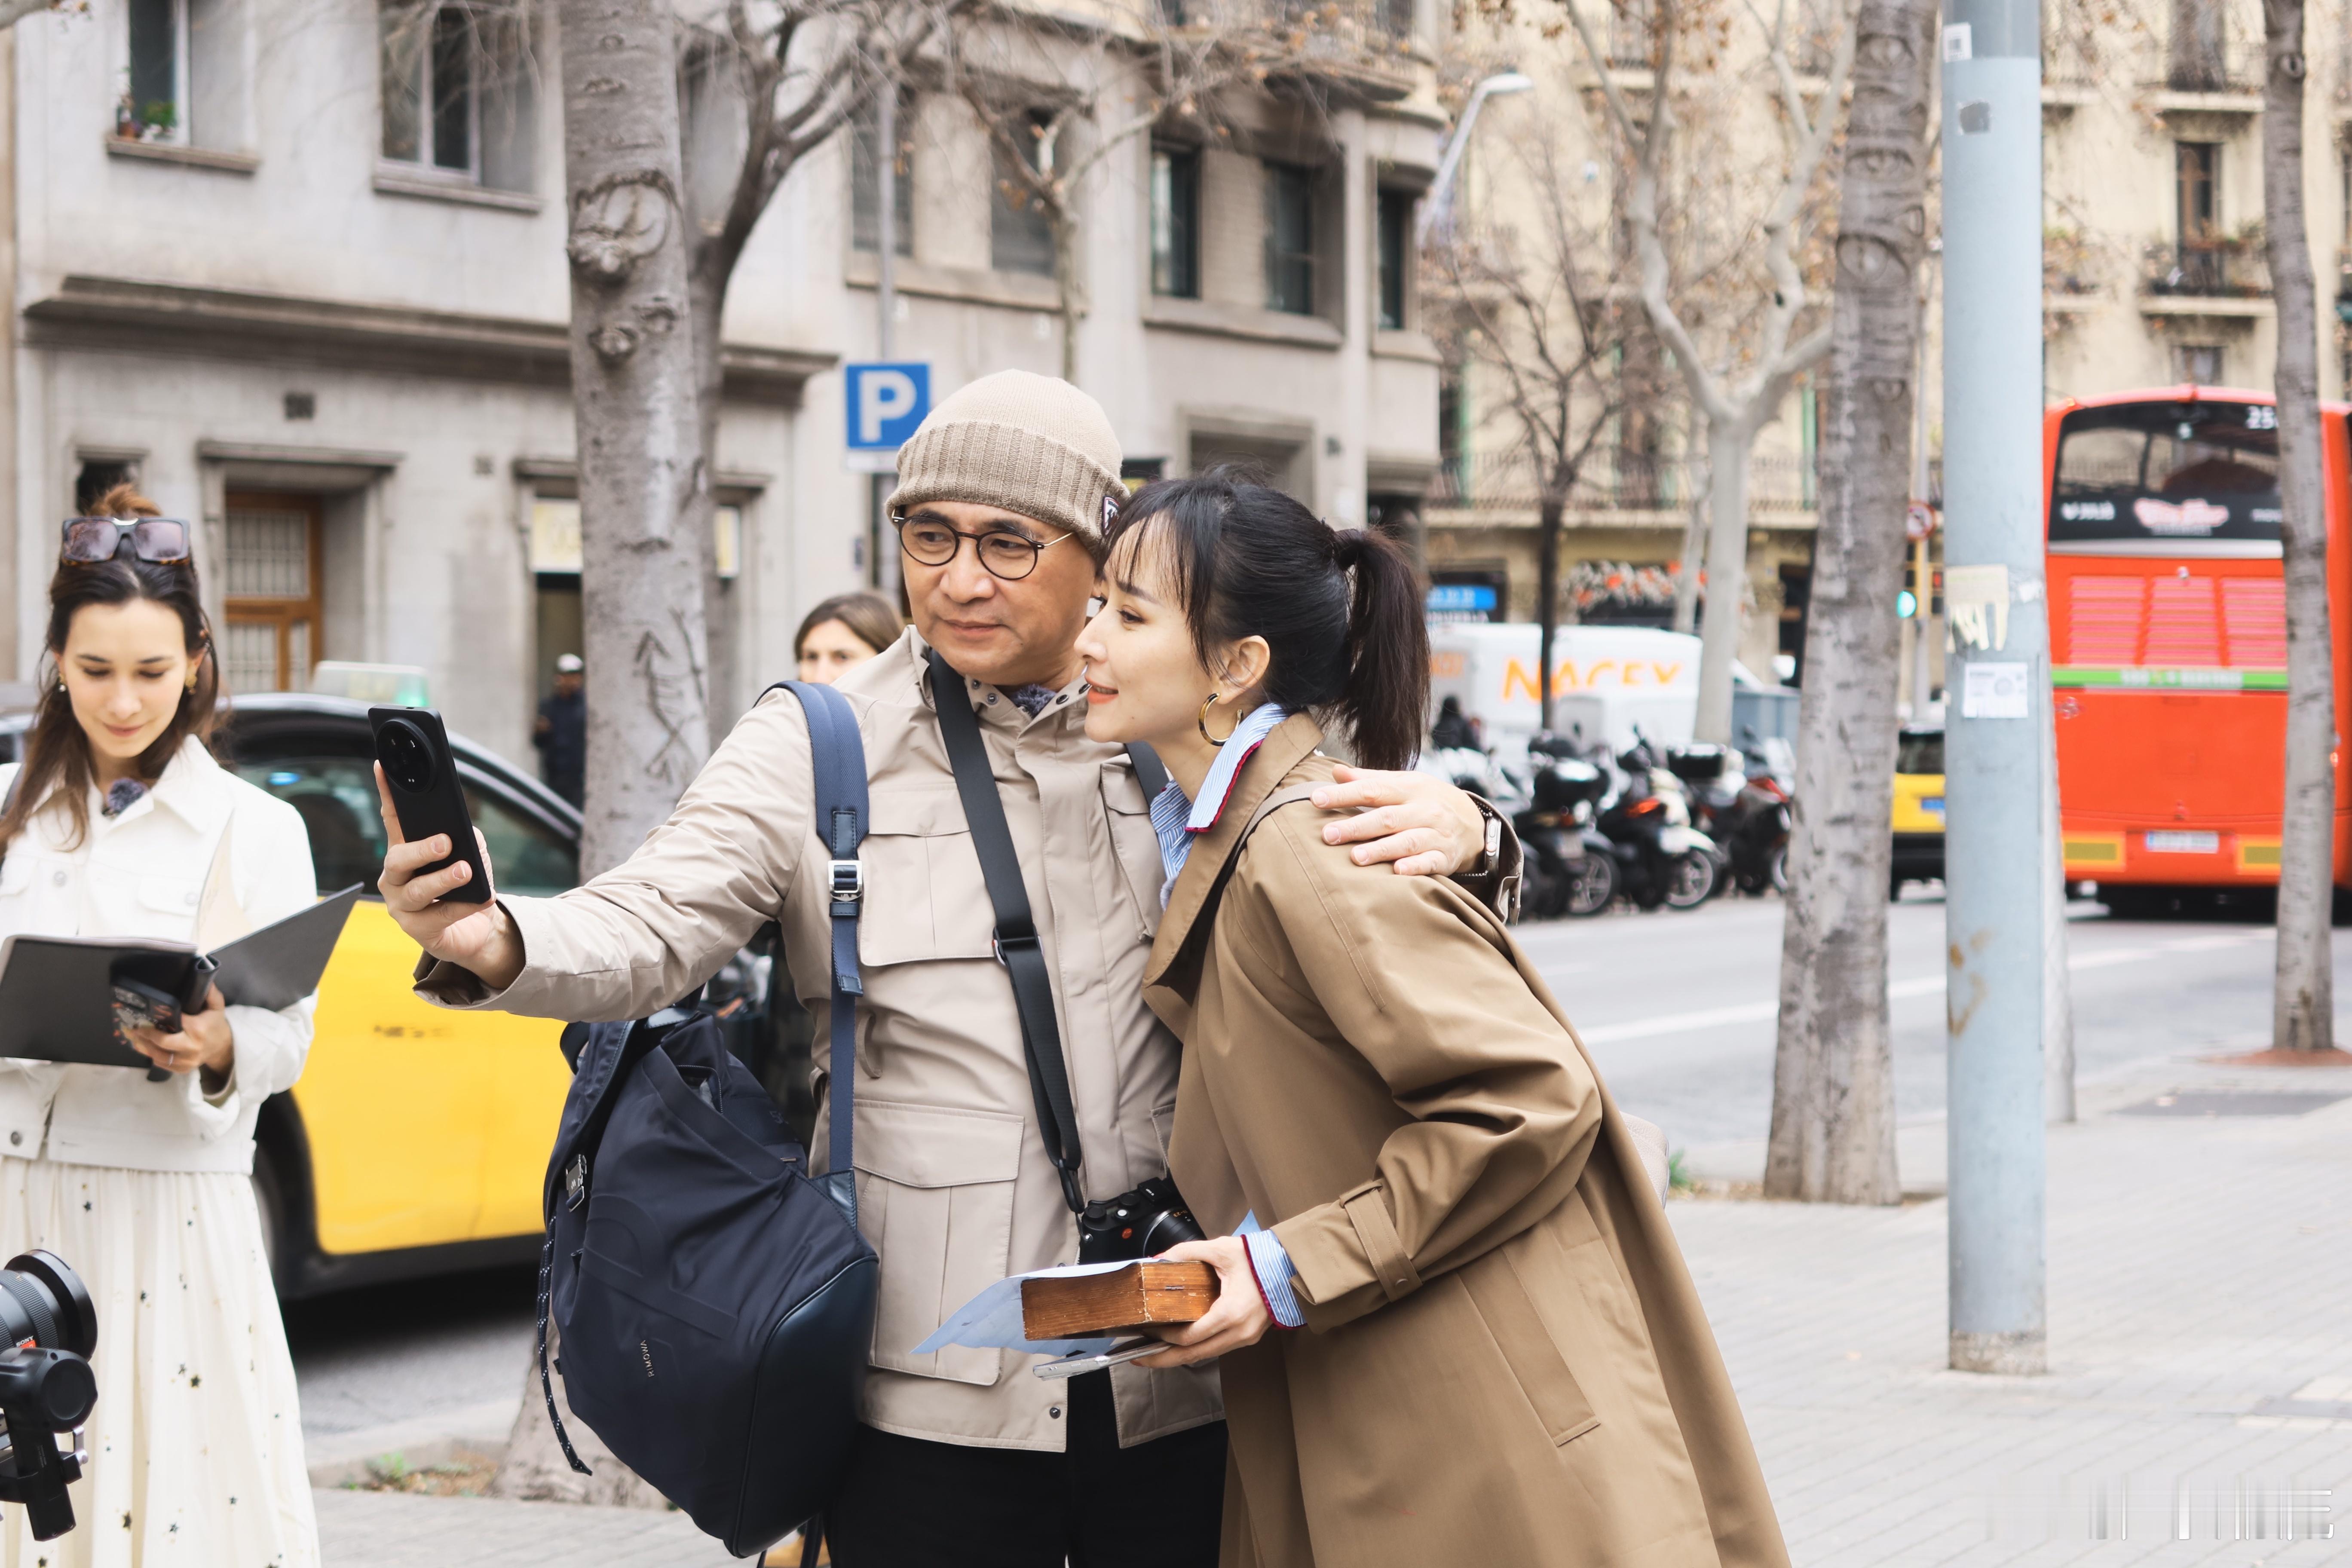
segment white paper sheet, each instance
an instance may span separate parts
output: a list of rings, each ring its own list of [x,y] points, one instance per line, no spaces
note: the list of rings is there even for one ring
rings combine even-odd
[[[1098,1353],[1119,1342],[1115,1337],[1032,1342],[1024,1339],[1019,1286],[1025,1279],[1079,1277],[1112,1271],[1128,1266],[1131,1259],[1090,1265],[1070,1265],[1014,1276],[992,1284],[954,1313],[911,1353],[928,1355],[952,1344],[982,1349],[999,1348],[1054,1356]]]

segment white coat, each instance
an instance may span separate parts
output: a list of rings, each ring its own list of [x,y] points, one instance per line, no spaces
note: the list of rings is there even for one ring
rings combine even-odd
[[[194,941],[200,902],[225,830],[231,832],[223,873],[248,926],[263,926],[315,902],[315,878],[305,825],[294,808],[219,766],[201,742],[190,737],[149,793],[112,819],[103,816],[93,791],[83,841],[69,849],[70,816],[56,795],[31,819],[0,861],[0,935],[125,936]],[[311,1038],[314,996],[279,1012],[234,1005],[227,1009],[236,1044],[232,1073],[221,1092],[207,1096],[193,1070],[157,1083],[128,1068],[0,1058],[0,1155],[145,1171],[249,1173],[254,1129],[262,1102],[299,1077]],[[0,793],[14,785],[17,764],[0,765]]]

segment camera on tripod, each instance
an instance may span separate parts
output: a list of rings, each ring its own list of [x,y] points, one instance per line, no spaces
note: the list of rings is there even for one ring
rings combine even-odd
[[[93,1302],[79,1279],[61,1258],[43,1249],[13,1258],[0,1272],[0,1500],[24,1505],[36,1540],[49,1541],[72,1530],[75,1523],[67,1488],[79,1478],[87,1458],[80,1433],[98,1396],[96,1383],[87,1358],[94,1348],[97,1324]],[[70,1444],[61,1448],[57,1438],[70,1433]]]

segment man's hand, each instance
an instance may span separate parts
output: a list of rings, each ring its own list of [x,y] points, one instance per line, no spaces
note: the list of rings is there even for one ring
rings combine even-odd
[[[1466,793],[1442,780],[1420,773],[1364,770],[1339,764],[1335,771],[1335,783],[1314,791],[1310,803],[1325,810],[1358,809],[1358,816],[1328,824],[1323,830],[1327,844],[1357,844],[1350,857],[1360,866],[1390,861],[1398,874],[1450,876],[1475,867],[1485,855],[1485,818]]]
[[[1156,1370],[1176,1368],[1209,1361],[1257,1342],[1274,1323],[1247,1257],[1246,1245],[1238,1237],[1230,1236],[1203,1241],[1181,1243],[1159,1256],[1161,1261],[1203,1261],[1216,1269],[1221,1292],[1206,1314],[1191,1324],[1157,1327],[1150,1331],[1178,1348],[1139,1359],[1135,1364]]]
[[[449,837],[441,834],[413,845],[404,840],[381,764],[374,769],[389,848],[377,887],[394,921],[430,955],[469,970],[495,993],[512,984],[522,970],[524,954],[519,933],[495,898],[481,904],[436,901],[470,880],[471,869],[463,860],[428,875],[419,875],[423,868],[453,853]],[[476,836],[485,874],[491,870],[487,847],[478,828]]]
[[[177,1074],[203,1068],[210,1080],[225,1080],[234,1062],[234,1030],[226,1016],[225,998],[215,984],[209,989],[205,1012],[183,1013],[182,1032],[164,1034],[151,1028],[134,1027],[124,1033],[133,1048],[159,1067]]]

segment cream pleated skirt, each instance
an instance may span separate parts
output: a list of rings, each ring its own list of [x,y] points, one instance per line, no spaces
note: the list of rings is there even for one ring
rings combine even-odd
[[[100,1331],[92,1361],[100,1394],[86,1434],[90,1461],[69,1493],[78,1528],[55,1542],[35,1542],[20,1509],[9,1505],[0,1524],[0,1568],[317,1568],[320,1556],[303,1450],[296,1383],[249,1179],[242,1174],[155,1173],[0,1157],[0,1261],[36,1246],[58,1253],[84,1279],[95,1301]]]

